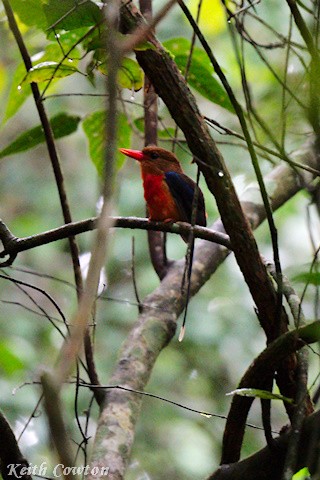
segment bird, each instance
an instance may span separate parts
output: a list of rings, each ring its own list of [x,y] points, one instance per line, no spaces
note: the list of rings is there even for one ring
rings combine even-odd
[[[149,220],[153,221],[172,222],[183,222],[192,223],[192,216],[193,200],[197,185],[194,181],[183,172],[180,162],[175,154],[161,147],[151,145],[139,150],[134,150],[123,148],[119,149],[121,153],[138,161],[140,165],[144,191],[144,197],[148,208]],[[206,226],[206,217],[204,197],[202,191],[198,187],[198,196],[196,210],[195,221],[195,225]],[[187,242],[189,236],[181,234],[182,238]]]

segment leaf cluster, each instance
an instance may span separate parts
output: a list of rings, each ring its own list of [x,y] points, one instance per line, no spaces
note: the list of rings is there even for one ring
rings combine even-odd
[[[17,114],[24,103],[31,94],[30,83],[37,83],[41,89],[43,98],[55,89],[56,82],[67,77],[81,75],[85,77],[90,83],[95,84],[97,77],[108,75],[108,63],[105,51],[105,26],[101,9],[95,2],[88,0],[75,5],[73,1],[60,2],[56,0],[32,0],[27,7],[26,2],[12,1],[12,7],[19,18],[27,27],[40,29],[46,37],[44,49],[34,54],[32,58],[33,66],[26,72],[23,64],[17,66],[14,73],[3,119],[3,124]],[[216,77],[213,69],[204,51],[198,47],[194,48],[186,38],[175,38],[163,43],[173,57],[182,73],[186,73],[186,68],[189,56],[192,50],[192,61],[188,69],[187,79],[190,85],[205,98],[220,106],[233,111],[228,97]],[[82,124],[88,140],[90,158],[101,176],[102,170],[104,140],[103,142],[104,115],[102,111],[96,111],[82,119],[80,115],[71,115],[61,112],[52,117],[51,121],[54,137],[58,139],[71,134]],[[133,92],[141,89],[143,85],[142,71],[136,60],[126,56],[122,61],[118,76],[119,97],[123,88]],[[44,138],[39,125],[23,133],[0,151],[0,158],[30,149],[43,142]],[[130,146],[131,132],[125,115],[119,115],[118,121],[119,135],[118,142],[119,146]],[[171,139],[174,132],[171,128],[163,130],[160,134],[163,138]],[[139,131],[143,132],[143,126],[138,117],[134,122]],[[146,41],[136,48],[140,50],[152,48]],[[123,163],[123,157],[119,153],[117,163],[119,169]],[[119,39],[123,38],[119,33]]]

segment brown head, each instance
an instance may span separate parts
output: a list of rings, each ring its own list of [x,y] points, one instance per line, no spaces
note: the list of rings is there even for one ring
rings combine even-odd
[[[140,162],[142,170],[149,173],[159,174],[170,171],[174,171],[179,173],[183,173],[180,163],[177,158],[175,154],[165,149],[159,147],[153,146],[149,146],[142,149],[142,151],[121,148],[120,152]]]

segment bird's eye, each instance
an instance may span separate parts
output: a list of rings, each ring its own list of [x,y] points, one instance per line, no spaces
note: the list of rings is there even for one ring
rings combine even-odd
[[[156,159],[159,158],[159,154],[155,152],[151,152],[150,156],[152,159]]]

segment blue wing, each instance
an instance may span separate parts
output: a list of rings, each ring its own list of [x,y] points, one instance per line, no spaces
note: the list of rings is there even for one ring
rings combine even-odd
[[[181,213],[183,220],[191,224],[192,208],[193,198],[196,185],[195,182],[185,175],[175,172],[170,171],[165,173],[165,178],[170,191]],[[204,199],[203,195],[200,189],[199,190],[196,220],[196,225],[206,226],[206,219]]]

